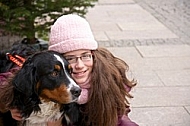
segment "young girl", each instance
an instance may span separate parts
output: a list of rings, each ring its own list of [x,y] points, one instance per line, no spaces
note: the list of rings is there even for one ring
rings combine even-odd
[[[128,118],[129,108],[129,104],[126,97],[131,98],[133,97],[129,93],[130,89],[136,85],[137,82],[128,80],[126,73],[128,69],[128,65],[122,60],[114,56],[106,49],[102,48],[98,48],[98,44],[95,40],[89,25],[87,21],[79,16],[69,14],[71,15],[64,15],[57,19],[57,20],[51,28],[49,46],[49,50],[53,50],[63,54],[63,55],[68,61],[72,67],[72,71],[71,75],[78,85],[81,87],[82,91],[77,102],[82,116],[78,125],[85,126],[139,126]],[[48,125],[56,125],[60,124],[60,120],[56,122],[49,122]],[[14,115],[14,112],[11,113]]]
[[[126,76],[126,71],[128,68],[127,64],[122,60],[113,56],[108,50],[102,48],[98,48],[98,44],[95,40],[89,25],[87,21],[79,16],[73,15],[65,15],[57,19],[51,29],[49,45],[49,50],[57,51],[63,54],[71,65],[73,69],[72,76],[78,85],[82,88],[82,92],[79,98],[78,102],[80,105],[80,109],[83,115],[82,123],[81,125],[103,126],[130,125],[136,125],[135,123],[131,122],[127,115],[129,111],[129,106],[126,97],[132,98],[129,92],[130,88],[131,88],[137,84],[133,81],[129,81]]]

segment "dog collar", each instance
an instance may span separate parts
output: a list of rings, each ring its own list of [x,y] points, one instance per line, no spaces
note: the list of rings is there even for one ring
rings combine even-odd
[[[11,61],[20,67],[22,67],[23,63],[25,62],[25,58],[22,57],[18,55],[11,55],[10,53],[6,53],[7,56],[10,61]]]

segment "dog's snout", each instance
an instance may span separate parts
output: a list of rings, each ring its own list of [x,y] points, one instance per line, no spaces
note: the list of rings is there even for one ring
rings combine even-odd
[[[78,87],[72,87],[71,90],[71,94],[75,96],[75,97],[79,97],[80,93],[81,93],[81,89]]]

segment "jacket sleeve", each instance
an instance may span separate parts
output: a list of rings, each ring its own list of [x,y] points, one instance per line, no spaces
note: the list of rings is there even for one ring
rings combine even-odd
[[[7,80],[8,77],[12,75],[12,73],[11,72],[7,72],[5,73],[0,73],[0,86],[4,85]]]
[[[116,126],[140,126],[137,124],[131,120],[129,118],[127,115],[123,115],[118,121],[118,125]]]
[[[129,107],[127,105],[126,107],[126,111],[124,115],[118,117],[118,125],[116,126],[140,126],[134,122],[128,117],[128,113],[131,111]]]
[[[8,77],[12,75],[12,73],[11,72],[8,72],[4,73],[0,73],[0,93],[4,92],[1,90],[3,90],[3,86],[7,85],[8,84],[7,79]],[[4,102],[3,104],[3,102],[2,100],[1,102],[2,98],[0,98],[0,112],[4,112],[3,113],[9,110],[6,109]],[[0,94],[1,97],[3,94]]]
[[[20,69],[19,67],[15,67],[6,72],[2,73],[0,73],[0,112],[4,112],[8,111],[6,107],[4,106],[6,106],[2,98],[3,96],[4,98],[4,94],[1,92],[4,92],[4,87],[8,86],[9,85],[9,81],[8,83],[10,77],[14,77],[13,76],[15,73],[16,72]]]
[[[134,122],[128,117],[128,113],[131,111],[129,106],[126,105],[126,108],[125,115],[119,116],[118,119],[118,125],[116,126],[140,126]],[[127,92],[130,92],[131,88],[127,86],[125,87]]]

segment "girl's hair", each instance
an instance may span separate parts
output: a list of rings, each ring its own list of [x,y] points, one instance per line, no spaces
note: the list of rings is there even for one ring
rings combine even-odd
[[[126,72],[129,68],[127,64],[122,60],[112,55],[107,49],[103,48],[99,48],[96,50],[92,51],[93,56],[94,60],[94,63],[91,82],[91,87],[89,93],[89,97],[88,102],[84,105],[84,109],[83,111],[86,116],[84,120],[85,124],[85,125],[100,126],[116,126],[118,122],[119,115],[121,115],[125,114],[126,106],[129,107],[128,104],[126,97],[132,98],[132,97],[129,93],[126,88],[131,88],[137,84],[134,80],[130,81],[128,79],[126,76]]]

